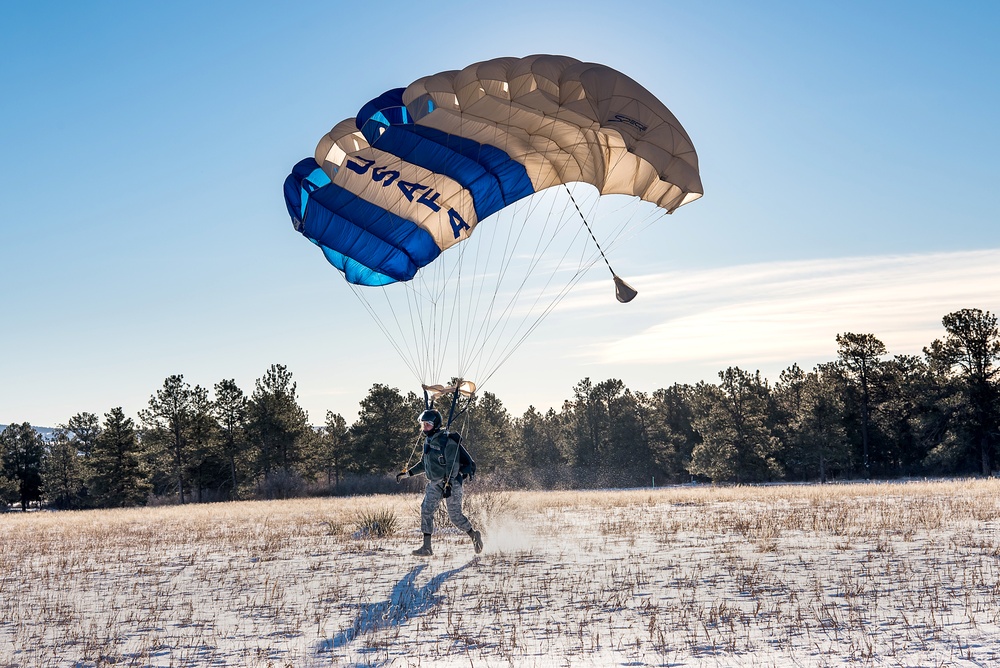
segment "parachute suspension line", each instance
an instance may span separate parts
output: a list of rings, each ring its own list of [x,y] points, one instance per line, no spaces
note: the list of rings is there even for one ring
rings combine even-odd
[[[481,319],[479,325],[483,340],[492,343],[480,350],[478,359],[484,370],[477,372],[477,379],[482,386],[484,374],[487,378],[503,363],[497,361],[509,358],[511,351],[500,349],[504,341],[516,341],[521,331],[537,309],[538,303],[552,278],[543,287],[532,303],[520,304],[526,308],[518,324],[512,324],[512,315],[515,305],[520,303],[519,298],[541,262],[542,251],[551,244],[556,234],[549,235],[549,229],[552,225],[555,202],[553,202],[541,230],[531,227],[536,242],[534,248],[527,253],[531,260],[516,284],[511,288],[512,294],[505,295],[506,302],[501,303],[500,290],[510,271],[515,256],[515,252],[534,219],[533,212],[543,204],[545,196],[519,202],[504,214],[510,218],[510,224],[496,225],[493,229],[506,228],[508,232],[504,245],[504,252],[497,254],[502,260],[499,280],[495,281],[487,312],[491,317]],[[556,232],[564,223],[556,221]],[[498,317],[492,317],[494,311],[498,311]],[[514,334],[509,335],[505,332],[512,329]],[[513,221],[521,221],[519,228]],[[562,263],[557,263],[556,271]],[[552,199],[550,190],[548,197]]]
[[[477,275],[485,276],[491,271],[489,263],[495,254],[499,263],[492,291],[486,287],[469,292],[470,302],[475,301],[474,313],[485,312],[484,316],[468,320],[469,341],[478,341],[473,355],[477,369],[476,375],[481,387],[483,374],[490,376],[512,353],[509,341],[518,341],[514,348],[525,338],[523,327],[530,333],[538,323],[530,324],[530,320],[552,279],[560,270],[559,265],[520,318],[520,324],[511,324],[519,296],[523,293],[531,276],[541,263],[540,249],[552,244],[544,242],[552,217],[551,211],[540,234],[533,226],[529,238],[534,237],[536,241],[534,252],[526,254],[532,259],[517,285],[511,287],[507,294],[501,292],[513,268],[517,250],[527,232],[530,213],[542,203],[531,197],[524,203],[518,202],[511,208],[498,213],[496,224],[488,226],[490,231],[486,266],[476,261]],[[507,126],[515,126],[514,105],[512,101],[508,105]],[[502,148],[507,151],[511,133],[503,132]],[[510,218],[509,224],[498,224],[502,214]],[[503,244],[503,253],[496,253],[494,247]],[[495,125],[495,138],[500,137],[499,125]],[[506,228],[506,235],[502,239],[498,231]],[[504,340],[508,341],[506,350],[501,349]],[[539,174],[545,163],[538,163]],[[466,114],[460,114],[461,122],[465,121]],[[514,330],[512,335],[507,334],[507,330]],[[546,309],[540,319],[551,309]],[[561,228],[562,220],[555,227]],[[520,227],[514,223],[521,220]],[[515,215],[512,211],[523,212]]]
[[[379,287],[347,284],[414,377],[421,382],[438,376],[443,355],[441,348],[447,344],[447,340],[441,340],[436,334],[444,329],[443,325],[449,312],[444,306],[441,295],[433,290],[433,286],[445,284],[439,276],[446,276],[442,264],[437,263],[426,268],[412,280]],[[395,300],[390,296],[390,291],[398,296]],[[382,304],[381,309],[375,305],[376,300]]]
[[[497,234],[500,227],[496,223],[502,212],[498,212],[495,219],[486,224],[480,221],[475,230],[476,239],[458,245],[457,265],[459,273],[458,281],[463,285],[461,290],[456,291],[456,298],[460,297],[466,301],[456,309],[456,319],[460,321],[461,335],[456,337],[456,345],[459,349],[460,373],[464,377],[481,354],[483,339],[483,328],[487,326],[492,317],[496,291],[494,287],[494,302],[488,302],[489,308],[483,313],[484,296],[487,291],[486,280],[490,273],[494,254],[493,248],[497,243]],[[471,276],[466,277],[462,275],[467,250],[475,253],[471,266]],[[501,263],[511,255],[508,251],[499,256]],[[464,125],[467,114],[461,113],[458,121]],[[494,128],[494,140],[499,135],[499,129]],[[508,226],[501,227],[508,227],[508,238],[507,249],[509,249],[510,230]],[[499,274],[501,282],[505,273],[502,268]],[[467,314],[481,314],[478,318]]]
[[[500,302],[501,289],[510,274],[516,250],[522,240],[532,208],[530,203],[517,202],[512,210],[503,212],[510,220],[500,224],[500,219],[492,226],[493,230],[505,229],[507,233],[503,241],[503,253],[497,253],[493,247],[496,243],[497,235],[493,234],[488,257],[496,256],[501,264],[497,271],[498,279],[495,281],[485,309],[485,316],[476,324],[478,335],[484,341],[493,341],[492,350],[498,346],[504,332],[510,325],[509,313],[525,285],[532,271],[534,263],[525,272],[505,306]],[[487,354],[487,349],[484,345],[477,356],[477,363],[488,365],[493,358],[492,354]],[[477,312],[481,305],[486,290],[481,290],[477,302]],[[530,256],[537,258],[538,246]],[[519,219],[521,223],[519,228],[513,223]],[[494,314],[499,309],[498,317],[494,318]]]
[[[478,378],[480,387],[508,360],[541,323],[562,301],[581,280],[585,274],[597,260],[598,255],[594,254],[587,257],[581,257],[573,275],[528,326],[525,330],[515,334],[508,343],[504,350],[499,352],[500,357],[495,360],[488,373]],[[570,248],[569,246],[557,263],[558,267],[563,267],[567,258]],[[579,215],[583,215],[577,201],[573,198],[574,205]],[[557,228],[569,223],[568,219],[558,221]],[[554,240],[554,236],[544,246],[543,251],[549,247]],[[557,217],[550,211],[547,222]],[[524,317],[524,324],[528,321],[530,313]],[[551,282],[555,276],[554,272],[548,281]],[[621,227],[629,228],[627,221]],[[557,203],[553,201],[552,205],[553,211]],[[616,236],[620,236],[623,230],[619,230]],[[540,298],[540,295],[535,301],[536,306]],[[591,239],[595,235],[591,232]],[[536,251],[535,258],[539,257]],[[534,306],[528,310],[533,311]],[[580,234],[584,233],[581,228]]]
[[[442,287],[441,291],[429,293],[429,305],[417,305],[421,317],[427,312],[429,329],[425,334],[426,340],[424,348],[427,352],[427,357],[422,380],[437,380],[438,375],[441,371],[441,360],[445,358],[449,340],[448,331],[446,326],[449,312],[453,307],[447,300]],[[449,284],[449,280],[444,280],[445,268],[443,264],[431,264],[432,272],[438,276],[426,277],[432,285],[444,286]]]
[[[459,431],[463,438],[463,442],[465,442],[465,438],[469,431],[469,423],[471,414],[467,413],[468,409],[472,407],[471,400],[457,417],[455,418],[462,417],[461,427]]]
[[[579,271],[571,280],[557,295],[553,300],[520,337],[508,345],[502,358],[496,362],[493,370],[482,379],[480,386],[490,379],[494,374],[516,351],[541,323],[550,312],[556,308],[583,276],[585,272]]]
[[[455,274],[460,271],[460,266],[450,267],[448,262],[434,262],[422,268],[413,279],[403,284],[407,291],[412,337],[415,341],[414,363],[417,368],[415,375],[419,383],[438,381],[449,344],[458,338],[452,335],[454,321],[459,312],[456,303],[460,291],[450,291],[448,287],[456,285]],[[448,257],[455,259],[461,256],[450,250]],[[400,286],[392,286],[398,291]]]
[[[457,253],[455,265],[456,272],[453,295],[455,302],[452,321],[455,326],[454,344],[458,350],[457,359],[459,368],[448,370],[457,373],[459,377],[478,377],[477,364],[486,341],[483,336],[483,329],[491,321],[493,310],[485,295],[489,292],[490,276],[499,275],[502,282],[503,271],[497,272],[493,265],[498,261],[502,264],[508,252],[495,257],[494,248],[502,228],[497,222],[503,213],[502,209],[485,220],[479,220],[476,226],[470,233],[470,238],[450,249],[450,253]],[[485,121],[474,114],[458,112],[460,134],[464,133],[466,121],[476,127]],[[498,126],[494,125],[493,145],[497,144],[501,133]],[[484,144],[479,145],[482,152]]]
[[[460,378],[465,375],[465,338],[454,334],[461,331],[464,311],[461,307],[461,290],[465,253],[464,244],[458,244],[459,250],[455,267],[449,280],[441,280],[438,284],[442,286],[442,293],[440,297],[443,304],[441,316],[441,325],[440,330],[441,350],[436,371],[436,378],[444,372],[443,366],[447,350],[450,345],[455,345],[458,349],[458,360],[460,368],[456,370]],[[452,288],[447,295],[444,291],[446,285]]]
[[[526,228],[526,217],[512,214],[527,207],[523,202],[516,202],[513,207],[497,212],[488,223],[477,227],[476,233],[479,237],[470,285],[463,291],[467,296],[470,313],[480,314],[474,318],[467,318],[465,332],[470,349],[467,368],[475,373],[477,381],[491,356],[486,353],[490,344],[495,348],[497,344],[496,333],[506,328],[509,320],[506,315],[510,307],[502,308],[500,300],[501,291],[509,276]],[[499,125],[494,125],[494,139],[503,138],[502,142],[494,141],[507,151],[510,134],[500,132]],[[513,119],[513,104],[508,104],[508,125]],[[520,228],[514,223],[521,219]],[[500,315],[496,315],[498,309],[502,309]],[[467,114],[462,114],[463,122]]]
[[[490,226],[477,226],[473,237],[446,250],[440,260],[424,267],[411,282],[416,282],[418,278],[427,286],[426,305],[417,305],[417,317],[426,328],[425,340],[426,362],[421,382],[436,382],[446,377],[467,377],[469,351],[478,350],[478,341],[469,335],[472,327],[477,323],[476,310],[469,308],[474,295],[482,291],[480,280],[479,256],[484,233]],[[456,348],[457,369],[443,369],[449,354],[449,348]]]
[[[426,285],[426,291],[410,291],[414,348],[424,357],[417,374],[421,382],[443,380],[442,371],[450,377],[473,377],[480,386],[507,361],[600,257],[620,283],[589,220],[586,208],[567,184],[563,184],[574,208],[554,196],[556,189],[517,202],[485,221],[479,221],[468,241],[457,244],[446,251],[446,262],[436,262],[424,267],[410,283]],[[513,135],[494,126],[494,144],[506,149]],[[481,120],[475,114],[458,113],[461,135],[466,125],[478,126]],[[454,349],[457,368],[442,369],[450,347]],[[601,232],[609,249],[623,230],[616,229],[609,236]],[[599,252],[592,255],[584,251],[587,234]],[[515,122],[514,103],[508,104],[508,123]],[[572,226],[576,215],[584,221],[583,228]],[[568,237],[572,243],[563,250],[562,243]],[[580,258],[572,259],[575,249],[580,249]],[[548,204],[550,209],[547,216],[540,210]],[[430,287],[434,285],[440,294],[431,294]],[[536,164],[540,174],[546,163]],[[545,255],[556,247],[556,256]]]
[[[483,308],[484,296],[489,290],[488,277],[493,270],[492,263],[495,258],[502,264],[506,253],[496,257],[494,251],[498,235],[503,226],[497,224],[502,218],[504,209],[487,218],[488,222],[480,221],[475,233],[481,236],[475,246],[475,255],[471,264],[472,269],[467,296],[468,301],[466,313],[478,315],[465,318],[464,341],[468,341],[468,357],[462,355],[463,368],[462,373],[473,372],[478,382],[479,372],[478,366],[483,347],[479,344],[486,341],[483,331],[493,314],[492,301],[486,309]],[[499,144],[497,140],[501,133],[499,125],[493,126],[493,145]],[[505,273],[501,270],[497,281],[493,283],[494,295]],[[507,133],[504,133],[502,150],[507,151]],[[508,125],[512,108],[508,106]],[[462,114],[461,122],[464,124],[467,114]],[[484,145],[479,144],[479,159]]]
[[[543,255],[557,240],[568,242],[565,250],[554,258],[554,268],[531,304],[520,304],[527,307],[517,326],[513,327],[513,333],[497,336],[489,356],[491,361],[487,371],[477,377],[481,386],[499,367],[503,365],[565,296],[597,259],[596,254],[589,259],[581,258],[575,269],[568,269],[572,274],[561,289],[557,288],[555,292],[549,289],[555,282],[557,286],[565,279],[557,279],[558,274],[566,272],[569,253],[577,243],[576,238],[584,231],[574,232],[567,240],[562,232],[563,228],[569,225],[571,216],[565,206],[561,206],[554,190],[549,190],[547,196],[550,201],[550,209],[541,230],[536,229],[533,215],[534,209],[540,207],[544,199],[535,199],[527,213],[518,213],[515,217],[523,221],[522,231],[527,230],[530,217],[532,235],[538,242],[530,255],[531,261],[526,274],[534,274],[541,264]],[[507,316],[518,302],[515,296],[502,311],[504,318],[501,330],[511,329]],[[529,276],[525,275],[517,289],[516,295],[522,293]],[[500,344],[507,341],[502,350]]]
[[[432,333],[436,330],[434,316],[439,301],[428,288],[426,275],[422,280],[419,274],[416,280],[380,287],[351,285],[352,289],[414,377],[421,381],[426,379],[436,353],[434,348],[438,343]],[[381,295],[385,312],[380,311],[373,303],[369,296]],[[390,291],[403,296],[393,300]]]
[[[605,247],[609,252],[635,236],[642,231],[661,221],[669,215],[667,211],[656,206],[643,207],[641,198],[634,196],[622,199],[625,203],[606,213],[606,217],[616,218],[615,214],[630,210],[635,211],[648,210],[640,218],[634,214],[622,217],[622,223],[607,235],[610,241],[605,240]],[[612,198],[604,198],[608,200]]]
[[[393,301],[386,285],[380,289],[392,315],[399,333],[399,338],[406,341],[411,360],[410,364],[412,373],[419,376],[422,370],[416,366],[419,362],[419,350],[424,349],[422,338],[418,338],[418,334],[422,335],[422,331],[418,332],[417,327],[420,319],[413,317],[416,308],[415,303],[419,297],[413,286],[407,284],[402,287],[405,298],[405,303],[407,310],[407,317],[401,318],[392,307]],[[406,332],[406,324],[410,325]]]
[[[503,349],[499,349],[502,337],[498,337],[491,356],[492,361],[487,374],[480,378],[480,387],[505,363],[578,282],[596,259],[584,261],[573,270],[573,275],[562,288],[557,291],[554,296],[545,292],[552,283],[558,273],[564,268],[571,247],[569,245],[555,264],[554,270],[545,283],[541,291],[535,298]],[[533,259],[527,273],[531,273],[539,266],[541,255],[552,245],[563,228],[569,223],[569,219],[554,213],[559,201],[551,195],[550,210],[538,239],[547,238],[545,242],[539,241],[532,255]],[[506,313],[513,308],[516,299],[512,299],[503,312]],[[543,294],[548,294],[549,303],[541,305]],[[531,215],[523,215],[521,219],[526,221]],[[523,280],[518,289],[518,294],[524,286]],[[555,227],[549,236],[549,227]],[[540,314],[536,310],[542,305]],[[560,211],[566,211],[563,206]]]
[[[441,328],[440,321],[445,304],[441,302],[441,295],[432,291],[433,286],[440,285],[439,279],[435,275],[441,276],[443,266],[432,264],[423,268],[430,270],[418,274],[417,277],[420,281],[420,286],[426,289],[421,293],[424,298],[413,306],[417,320],[421,325],[422,347],[424,355],[420,378],[421,382],[435,380],[436,366],[435,361],[442,357],[442,349],[446,343],[440,339],[439,333]]]
[[[586,218],[583,214],[572,193],[566,184],[563,184],[581,219],[595,244],[600,252],[600,254],[612,275],[616,288],[616,296],[619,302],[624,303],[630,302],[638,294],[635,289],[630,286],[618,276],[612,268],[604,252],[596,238]]]
[[[403,305],[390,297],[389,287],[385,286],[377,287],[351,286],[354,291],[414,377],[421,379],[426,370],[427,365],[426,356],[422,361],[420,351],[426,351],[428,337],[420,317],[414,317],[414,312],[419,312],[422,298],[419,281],[393,285],[397,294],[404,294],[407,316],[400,315]],[[381,313],[371,302],[368,295],[381,295],[388,313]]]
[[[365,288],[354,284],[348,283],[353,293],[371,317],[402,360],[412,373],[416,375],[417,371],[410,356],[408,355],[380,317],[378,312],[372,305],[364,293]],[[391,300],[386,300],[396,322],[398,329],[403,330],[399,325],[398,318],[392,308]]]

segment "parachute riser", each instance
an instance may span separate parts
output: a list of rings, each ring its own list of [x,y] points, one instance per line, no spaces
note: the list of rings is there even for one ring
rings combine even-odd
[[[471,407],[474,400],[474,396],[468,396],[465,404],[458,413],[453,412],[460,402],[461,397],[456,394],[453,398],[452,404],[449,415],[448,423],[446,429],[450,429],[451,424],[460,417]]]
[[[457,383],[453,392],[449,412],[448,419],[445,428],[447,432],[450,428],[455,416],[455,409],[459,399],[460,394],[459,391],[461,384]]]

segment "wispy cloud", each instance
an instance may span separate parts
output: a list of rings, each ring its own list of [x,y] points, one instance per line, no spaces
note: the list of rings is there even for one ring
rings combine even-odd
[[[722,366],[734,364],[766,366],[768,362],[801,363],[834,359],[837,332],[873,333],[886,344],[891,354],[920,354],[921,348],[942,335],[941,316],[961,308],[973,307],[996,312],[1000,309],[1000,249],[981,251],[755,264],[709,270],[674,272],[633,278],[642,293],[629,307],[641,311],[646,322],[636,334],[588,347],[584,357],[598,364],[654,364],[697,363]],[[592,308],[596,299],[607,300],[607,284],[589,284],[561,305],[563,309]]]

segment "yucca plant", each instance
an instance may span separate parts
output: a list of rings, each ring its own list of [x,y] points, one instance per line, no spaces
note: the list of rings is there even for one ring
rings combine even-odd
[[[361,537],[385,537],[394,535],[399,527],[399,522],[395,512],[389,509],[368,509],[360,511],[356,521],[357,531]]]

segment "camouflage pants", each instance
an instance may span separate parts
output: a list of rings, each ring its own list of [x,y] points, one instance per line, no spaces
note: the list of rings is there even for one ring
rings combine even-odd
[[[443,483],[434,483],[428,482],[425,489],[425,495],[421,507],[421,528],[423,533],[428,534],[433,533],[434,521],[434,516],[443,498],[450,520],[460,530],[467,532],[472,529],[471,523],[462,510],[463,484],[453,484],[452,489],[452,495],[445,500],[443,496],[444,488]]]

